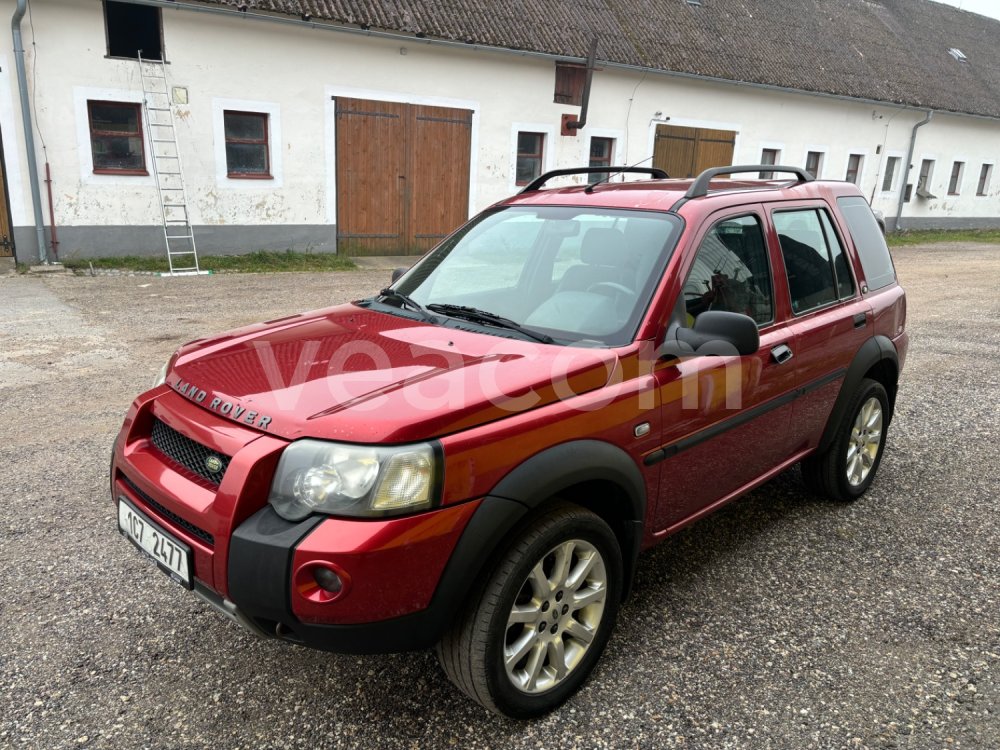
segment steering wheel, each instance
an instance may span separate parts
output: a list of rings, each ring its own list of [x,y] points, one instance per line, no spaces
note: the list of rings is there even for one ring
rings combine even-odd
[[[602,281],[591,285],[586,292],[593,292],[604,293],[604,290],[609,290],[612,294],[606,295],[615,298],[628,297],[635,298],[637,295],[635,291],[624,285],[616,282]]]

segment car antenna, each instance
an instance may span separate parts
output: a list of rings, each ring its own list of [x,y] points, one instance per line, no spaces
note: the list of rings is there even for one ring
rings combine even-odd
[[[648,161],[652,160],[655,157],[651,156],[644,159],[634,164],[618,168],[617,171],[610,171],[604,178],[593,183],[589,183],[584,192],[589,194],[592,193],[594,188],[599,185],[608,181],[613,177],[617,175],[622,174],[628,169],[639,166]]]

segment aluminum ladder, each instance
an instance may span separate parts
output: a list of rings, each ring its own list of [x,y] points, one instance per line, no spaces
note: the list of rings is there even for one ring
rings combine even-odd
[[[196,243],[190,219],[189,208],[176,134],[175,121],[165,64],[160,60],[144,59],[139,50],[138,63],[143,95],[143,109],[150,152],[150,160],[158,193],[169,269],[168,276],[201,275],[211,273],[200,269]]]

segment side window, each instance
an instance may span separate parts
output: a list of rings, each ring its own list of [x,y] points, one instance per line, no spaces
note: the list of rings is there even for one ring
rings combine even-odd
[[[821,209],[819,213],[825,236],[832,253],[834,269],[837,283],[838,295],[841,300],[854,296],[855,288],[847,257],[827,212]]]
[[[772,217],[778,235],[788,281],[793,312],[798,314],[835,301],[839,298],[829,245],[826,241],[819,210],[813,209],[775,212]]]
[[[692,268],[683,288],[684,299],[689,323],[705,310],[720,310],[747,314],[760,325],[773,321],[773,294],[769,262],[761,224],[756,215],[722,220],[712,227],[703,240],[696,254]]]
[[[858,196],[844,196],[837,200],[859,256],[868,288],[873,291],[889,285],[895,281],[896,277],[891,257],[882,232],[866,200]]]

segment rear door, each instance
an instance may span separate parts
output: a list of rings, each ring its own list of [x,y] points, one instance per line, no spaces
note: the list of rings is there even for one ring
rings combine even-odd
[[[723,357],[695,356],[673,363],[661,363],[655,372],[662,404],[662,449],[649,458],[663,461],[655,524],[658,533],[666,532],[703,515],[788,458],[791,452],[788,430],[797,378],[793,369],[779,361],[782,348],[791,345],[793,336],[775,296],[774,271],[775,254],[765,241],[767,223],[762,205],[716,213],[705,221],[682,270],[684,285],[673,311],[673,321],[691,326],[698,315],[706,310],[725,310],[751,315],[760,327],[761,347],[755,355]]]
[[[790,363],[797,375],[801,395],[795,400],[789,431],[793,452],[805,451],[817,444],[841,387],[847,368],[864,341],[872,335],[871,309],[858,292],[855,270],[845,250],[844,237],[825,201],[771,204],[767,208],[772,240],[780,249],[781,273],[787,283],[780,285],[791,313],[790,329],[794,335]]]

